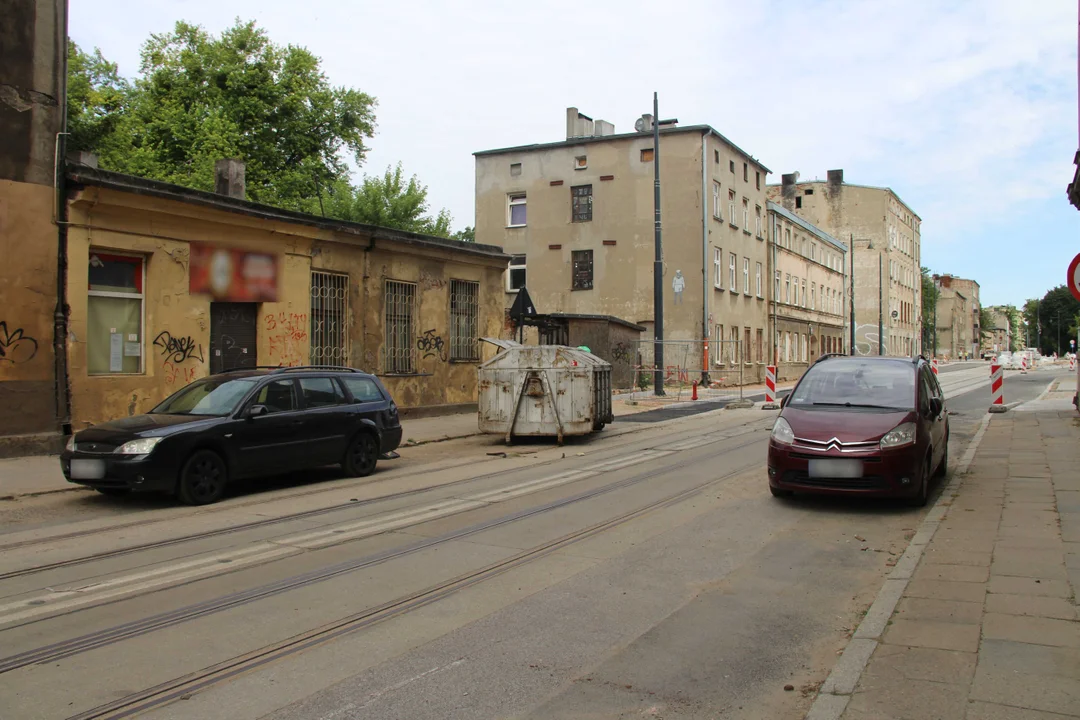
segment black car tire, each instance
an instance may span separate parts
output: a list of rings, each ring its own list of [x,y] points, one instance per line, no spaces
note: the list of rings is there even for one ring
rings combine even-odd
[[[227,481],[227,468],[221,457],[211,450],[198,450],[190,456],[183,466],[178,480],[176,494],[180,501],[189,505],[204,505],[216,502],[223,496]]]
[[[97,492],[107,497],[121,497],[129,495],[131,492],[131,488],[120,488],[98,487],[99,488],[94,488]]]
[[[371,474],[376,468],[378,457],[378,444],[373,436],[367,432],[361,432],[353,440],[346,451],[342,466],[346,474],[351,477],[365,477]]]
[[[909,504],[914,507],[923,507],[928,503],[930,483],[932,478],[931,461],[931,456],[929,452],[924,460],[918,481],[918,490],[916,495],[909,499]]]
[[[773,497],[782,498],[790,497],[794,494],[793,491],[788,490],[784,490],[773,487],[770,484],[769,489]]]
[[[941,460],[937,469],[936,468],[935,476],[939,478],[945,478],[947,474],[948,460],[948,442],[949,438],[947,431],[945,438],[945,442]]]

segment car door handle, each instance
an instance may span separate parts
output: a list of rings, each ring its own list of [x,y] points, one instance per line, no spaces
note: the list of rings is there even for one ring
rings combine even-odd
[[[292,422],[291,420],[291,425],[295,426],[299,426],[303,425],[303,421],[301,420],[293,420]]]

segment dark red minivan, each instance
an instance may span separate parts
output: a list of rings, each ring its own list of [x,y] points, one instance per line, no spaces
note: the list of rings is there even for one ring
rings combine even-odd
[[[926,359],[829,355],[821,358],[810,367],[784,402],[771,434],[768,452],[769,487],[774,496],[786,496],[797,492],[899,497],[919,506],[926,503],[932,478],[947,471],[949,428],[944,395]]]

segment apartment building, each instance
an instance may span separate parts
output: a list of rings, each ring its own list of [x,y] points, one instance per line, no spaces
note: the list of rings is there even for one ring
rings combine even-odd
[[[964,298],[966,311],[966,315],[961,324],[965,327],[956,336],[962,336],[965,341],[963,345],[957,347],[958,353],[972,357],[978,357],[980,353],[981,342],[979,285],[977,281],[961,278],[948,274],[936,275],[932,277],[939,290],[954,290]],[[939,299],[939,310],[941,304]]]
[[[970,300],[968,296],[953,287],[941,286],[939,290],[935,316],[936,333],[935,346],[927,351],[946,360],[961,359],[971,351],[970,336]]]
[[[854,278],[856,354],[909,356],[920,353],[921,280],[920,276],[921,240],[919,216],[890,188],[845,183],[843,170],[829,170],[826,180],[800,181],[798,173],[784,174],[780,185],[769,185],[768,198],[851,247],[848,273]]]
[[[1010,325],[1010,317],[1008,309],[1004,306],[992,306],[987,308],[993,323],[990,328],[982,328],[983,334],[981,340],[981,353],[995,355],[1004,351],[1010,351],[1012,347],[1012,337]]]
[[[843,353],[847,351],[847,317],[846,268],[847,246],[795,214],[770,201],[767,206],[772,284],[770,295],[770,325],[773,330],[771,355],[778,368],[780,379],[797,378],[810,362],[825,353]]]
[[[654,145],[651,116],[643,116],[637,132],[616,134],[613,124],[583,115],[575,108],[567,109],[565,140],[476,152],[476,241],[501,246],[513,259],[507,273],[506,304],[508,308],[520,287],[526,287],[538,312],[613,316],[646,327],[645,340],[654,338]],[[665,352],[666,365],[683,365],[696,372],[738,369],[749,379],[761,379],[768,354],[766,186],[767,167],[708,125],[660,126],[660,163],[663,248],[664,340],[673,343]]]

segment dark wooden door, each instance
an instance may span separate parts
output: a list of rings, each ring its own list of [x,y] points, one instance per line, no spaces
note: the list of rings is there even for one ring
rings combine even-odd
[[[257,366],[257,303],[240,303],[212,302],[210,308],[211,321],[210,336],[210,370],[212,374],[231,369],[253,367]]]

